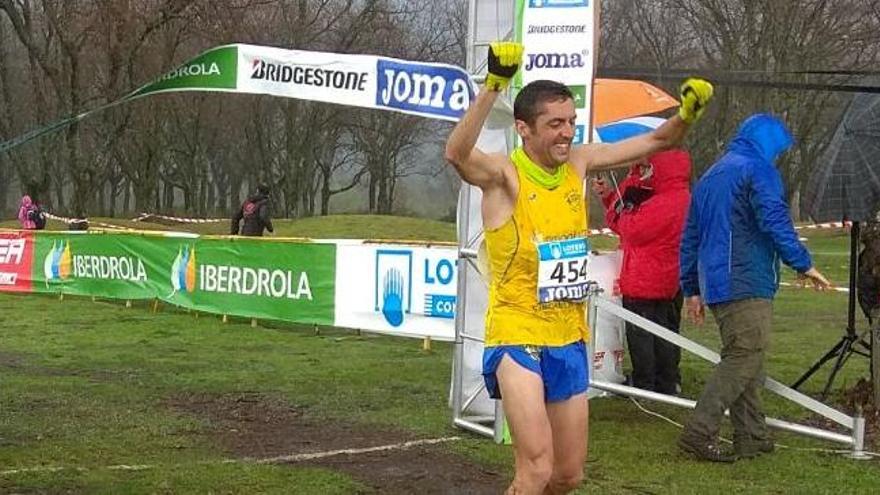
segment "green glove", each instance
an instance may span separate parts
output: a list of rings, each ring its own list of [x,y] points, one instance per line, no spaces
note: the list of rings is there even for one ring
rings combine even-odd
[[[488,90],[498,92],[502,91],[508,87],[510,80],[515,74],[519,68],[521,62],[523,51],[523,45],[515,42],[492,42],[489,47],[488,54],[488,73],[486,78],[485,85]]]
[[[679,109],[679,115],[684,122],[688,124],[692,124],[700,118],[706,106],[711,99],[714,91],[712,84],[705,80],[697,78],[690,78],[685,80],[680,89],[680,93],[681,105]]]

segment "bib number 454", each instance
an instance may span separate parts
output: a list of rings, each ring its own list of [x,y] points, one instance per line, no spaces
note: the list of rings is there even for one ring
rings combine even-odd
[[[578,259],[558,262],[550,276],[550,278],[554,280],[559,284],[566,284],[575,283],[579,281],[587,282],[587,258],[582,259]]]

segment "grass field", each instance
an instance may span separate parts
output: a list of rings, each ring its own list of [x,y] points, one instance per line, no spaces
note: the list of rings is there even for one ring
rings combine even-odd
[[[511,473],[512,449],[452,428],[447,403],[451,364],[451,345],[435,343],[432,351],[423,352],[419,341],[364,335],[328,327],[316,335],[312,328],[270,324],[256,329],[244,321],[222,324],[217,317],[165,308],[153,315],[145,302],[128,309],[116,302],[74,298],[0,295],[0,493],[499,493]],[[785,446],[772,455],[724,466],[697,463],[676,451],[677,426],[644,412],[628,399],[608,398],[591,401],[591,443],[586,480],[579,493],[704,493],[722,490],[733,493],[873,493],[880,484],[880,465],[875,461],[859,462],[826,452],[839,446],[780,433],[777,440]],[[783,288],[775,305],[773,346],[768,363],[769,375],[789,384],[839,339],[845,326],[846,294]],[[315,237],[454,240],[454,226],[437,222],[387,217],[346,216],[278,223],[280,234]],[[816,254],[816,264],[839,283],[845,283],[848,237],[839,231],[809,231],[807,244]],[[445,442],[402,449],[312,458],[289,455],[395,444],[423,439],[441,439]],[[685,354],[682,365],[684,396],[696,397],[710,366]],[[835,392],[852,386],[868,373],[867,360],[854,356],[835,381]],[[765,394],[769,415],[794,420],[812,419],[799,408]],[[699,330],[686,325],[683,334],[717,350],[717,330],[711,322]],[[647,407],[681,424],[688,411],[644,402]],[[805,391],[816,394],[824,384],[826,368],[805,385]],[[612,247],[613,239],[596,240],[599,247]]]

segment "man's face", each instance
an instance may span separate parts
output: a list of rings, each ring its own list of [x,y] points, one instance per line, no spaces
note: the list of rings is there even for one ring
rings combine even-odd
[[[541,104],[541,110],[532,127],[520,120],[516,120],[516,128],[523,141],[523,146],[531,158],[544,167],[554,168],[568,161],[571,150],[571,146],[575,131],[576,116],[574,103],[572,99],[567,99],[547,102]]]

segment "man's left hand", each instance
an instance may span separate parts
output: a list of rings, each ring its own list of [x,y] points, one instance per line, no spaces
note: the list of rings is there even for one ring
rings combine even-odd
[[[681,105],[679,109],[679,115],[684,122],[688,124],[692,124],[698,120],[701,116],[712,97],[714,92],[713,84],[703,79],[697,78],[690,78],[685,80],[680,89]]]
[[[699,326],[703,324],[705,319],[705,308],[701,296],[697,295],[690,296],[685,299],[686,312],[690,321]]]

